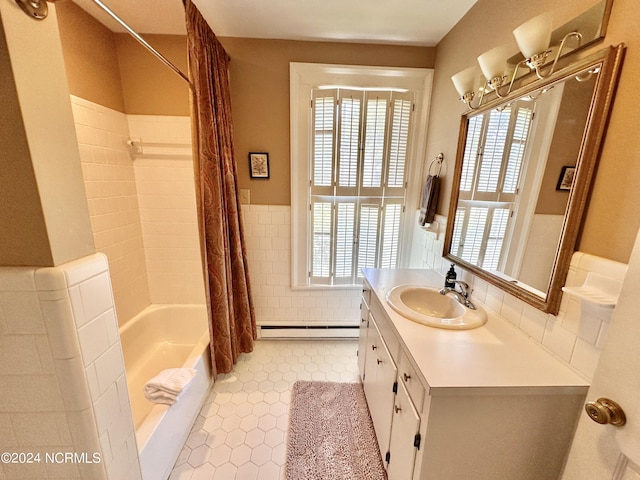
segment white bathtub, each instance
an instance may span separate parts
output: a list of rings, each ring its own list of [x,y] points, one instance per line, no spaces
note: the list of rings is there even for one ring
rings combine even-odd
[[[144,480],[160,480],[168,477],[205,399],[211,382],[209,346],[209,335],[205,305],[151,305],[126,323],[120,330],[125,366],[142,472]],[[198,372],[196,376],[180,395],[177,402],[171,406],[152,403],[145,398],[143,388],[145,383],[164,369],[177,367],[195,368]]]

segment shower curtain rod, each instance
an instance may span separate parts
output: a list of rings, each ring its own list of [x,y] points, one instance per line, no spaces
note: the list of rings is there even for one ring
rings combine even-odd
[[[168,67],[187,82],[191,88],[191,83],[188,76],[186,75],[178,68],[152,46],[126,23],[114,12],[100,0],[91,0],[118,23],[135,39]]]

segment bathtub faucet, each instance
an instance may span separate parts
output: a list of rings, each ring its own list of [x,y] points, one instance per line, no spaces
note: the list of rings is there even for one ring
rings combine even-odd
[[[463,281],[455,281],[455,284],[460,286],[460,290],[450,287],[444,287],[438,292],[443,295],[452,294],[457,299],[459,303],[472,310],[476,309],[475,305],[470,301],[470,295],[472,291],[471,287],[467,283]]]

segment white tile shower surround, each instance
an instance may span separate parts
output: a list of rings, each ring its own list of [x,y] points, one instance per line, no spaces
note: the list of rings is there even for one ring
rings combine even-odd
[[[467,272],[463,272],[463,279],[473,287],[472,298],[487,307],[490,317],[499,316],[508,321],[557,357],[573,367],[588,379],[592,378],[608,329],[612,311],[583,302],[564,294],[558,315],[546,314],[536,309]],[[449,267],[449,263],[442,255],[444,244],[444,234],[446,227],[446,218],[438,215],[436,221],[439,225],[435,227],[437,234],[418,227],[414,231],[411,264],[411,268],[431,268],[444,275]],[[623,280],[628,265],[577,251],[572,257],[566,286],[582,286],[588,272],[595,272],[613,279]]]
[[[106,254],[109,260],[119,322],[123,324],[151,303],[162,304],[204,303],[204,286],[201,272],[192,161],[190,157],[191,127],[189,117],[169,116],[128,115],[71,95],[75,123],[96,249]],[[133,160],[127,142],[130,138],[142,142],[144,155]],[[174,148],[177,143],[185,147]]]
[[[109,260],[114,296],[116,300],[118,319],[122,324],[147,306],[150,302],[145,256],[134,169],[127,145],[129,129],[126,115],[116,111],[71,95],[71,100],[92,229],[96,250],[105,253]]]
[[[284,478],[284,469],[291,388],[296,380],[359,382],[357,363],[357,340],[258,340],[251,354],[242,354],[231,373],[220,376],[211,389],[210,394],[197,419],[171,475],[169,480],[279,480]]]
[[[134,115],[127,115],[131,139],[142,141],[143,155],[133,162],[144,246],[151,304],[196,304],[205,302],[204,282],[202,274],[197,219],[193,163],[190,153],[191,133],[191,117]],[[185,147],[172,147],[172,145],[182,145]],[[146,148],[149,144],[157,146]]]

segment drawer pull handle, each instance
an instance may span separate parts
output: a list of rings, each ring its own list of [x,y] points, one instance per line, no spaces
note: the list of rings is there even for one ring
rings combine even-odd
[[[383,360],[379,359],[377,359],[377,363],[379,366],[382,362],[383,364]]]
[[[362,318],[361,321],[361,323],[365,323],[366,322],[366,318]]]
[[[401,407],[400,407],[396,405],[394,405],[394,409],[396,414],[397,414],[401,411],[402,411]]]
[[[406,383],[409,379],[411,379],[411,375],[406,374],[408,373],[403,373],[403,378]]]
[[[377,346],[376,345],[372,345],[372,350],[374,350],[374,352],[377,348]]]

